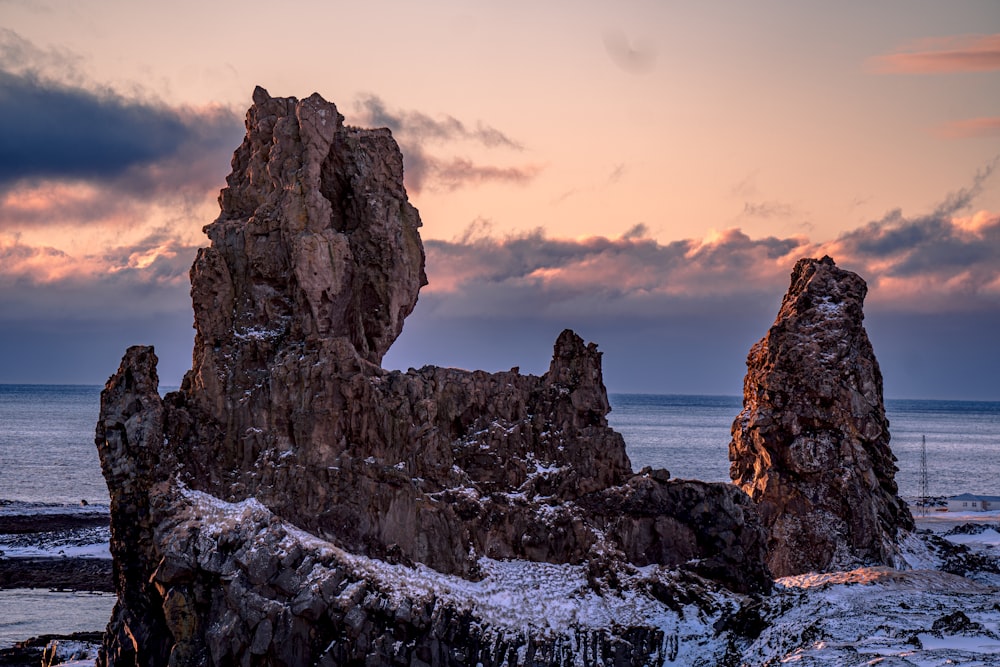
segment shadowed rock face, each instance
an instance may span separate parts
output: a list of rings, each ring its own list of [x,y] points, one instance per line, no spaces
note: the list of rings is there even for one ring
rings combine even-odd
[[[492,644],[469,604],[436,603],[429,593],[395,594],[372,607],[380,589],[353,559],[361,557],[406,567],[418,562],[444,574],[474,580],[483,577],[482,564],[511,559],[584,566],[593,590],[619,585],[619,577],[651,564],[714,579],[739,592],[768,591],[763,534],[750,498],[732,485],[669,481],[667,471],[632,472],[621,436],[609,428],[600,352],[567,329],[556,340],[550,370],[541,376],[428,367],[403,373],[385,371],[378,365],[412,310],[425,279],[419,217],[402,187],[402,159],[389,131],[348,128],[334,106],[315,94],[307,99],[273,98],[258,87],[247,120],[247,137],[234,156],[218,219],[205,228],[212,245],[200,251],[191,272],[196,334],[193,364],[179,391],[159,399],[153,349],[132,347],[103,393],[96,441],[112,497],[112,543],[119,600],[106,636],[104,665],[182,664],[423,664],[440,651],[465,651],[484,664],[501,664],[511,646]],[[663,631],[638,621],[636,627],[598,632],[589,651],[620,664],[643,664],[663,648]],[[532,664],[560,664],[560,637],[529,639],[552,656]],[[409,647],[405,659],[386,650],[400,642]],[[666,590],[647,581],[642,590]]]
[[[860,276],[838,268],[828,256],[820,260],[804,259],[797,263],[777,317],[767,335],[753,346],[748,356],[743,409],[733,424],[730,448],[731,478],[756,501],[762,520],[769,532],[768,563],[775,577],[865,565],[894,563],[899,530],[913,528],[911,515],[896,491],[894,457],[889,447],[889,424],[884,412],[882,376],[864,327],[862,307],[867,288]]]

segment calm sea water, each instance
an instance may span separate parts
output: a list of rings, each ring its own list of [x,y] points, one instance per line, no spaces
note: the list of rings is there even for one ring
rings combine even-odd
[[[890,423],[891,447],[898,460],[896,480],[902,497],[919,497],[921,442],[926,437],[928,491],[931,496],[947,496],[965,493],[1000,495],[1000,402],[887,399],[886,410]],[[608,422],[625,437],[634,470],[647,466],[667,468],[674,477],[729,482],[728,447],[731,425],[743,405],[740,397],[612,394],[610,398],[613,409]]]
[[[61,506],[79,506],[81,499],[92,505],[105,505],[109,502],[93,439],[99,404],[100,386],[0,385],[0,513],[54,512]],[[951,495],[966,492],[1000,496],[1000,403],[888,400],[887,410],[891,425],[893,450],[899,459],[897,479],[902,496],[917,497],[919,486],[921,436],[926,436],[930,494]],[[634,469],[650,466],[668,469],[674,477],[729,482],[728,446],[731,423],[742,407],[739,397],[612,394],[610,422],[625,438]],[[41,632],[103,629],[109,616],[113,597],[22,590],[0,592],[0,647]]]
[[[0,499],[33,505],[46,503],[65,504],[108,504],[108,496],[93,441],[101,387],[86,386],[0,385]],[[921,437],[926,436],[930,491],[932,495],[951,495],[964,492],[1000,495],[1000,402],[897,400],[887,400],[887,411],[891,424],[892,448],[899,460],[897,478],[902,495],[918,495]],[[635,470],[647,465],[666,468],[676,477],[718,481],[729,481],[728,445],[731,423],[742,407],[740,397],[708,396],[611,394],[610,424],[624,436]]]
[[[92,503],[108,504],[110,498],[101,473],[94,437],[101,386],[0,385],[0,499],[42,503],[78,503],[82,500]]]

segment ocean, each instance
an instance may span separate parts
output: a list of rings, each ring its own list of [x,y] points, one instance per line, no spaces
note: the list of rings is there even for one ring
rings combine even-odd
[[[891,448],[897,458],[897,482],[901,496],[912,500],[920,496],[921,459],[922,439],[926,440],[928,496],[949,496],[964,493],[1000,495],[1000,402],[886,399],[886,413],[890,422]],[[731,424],[742,408],[742,397],[626,394],[611,394],[612,413],[608,416],[610,424],[624,436],[634,470],[646,466],[666,468],[674,477],[722,482],[730,482],[728,452]]]
[[[35,514],[70,511],[85,504],[88,512],[107,507],[109,500],[93,440],[101,386],[0,385],[0,514]],[[928,489],[931,496],[947,496],[961,493],[1000,494],[1000,402],[889,399],[886,404],[899,471],[897,477],[901,495],[912,499],[919,496],[921,439],[926,438]],[[610,424],[624,436],[635,471],[645,466],[668,469],[674,477],[729,482],[728,446],[731,423],[741,409],[740,397],[706,396],[611,394]],[[22,589],[0,592],[0,648],[36,633],[103,629],[110,614],[114,596],[47,592]],[[0,535],[0,552],[27,553],[23,548]]]

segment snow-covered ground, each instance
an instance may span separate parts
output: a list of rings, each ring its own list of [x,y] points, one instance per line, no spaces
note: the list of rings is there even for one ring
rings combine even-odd
[[[111,558],[109,547],[109,509],[108,505],[82,504],[40,503],[0,500],[0,557],[58,557]]]
[[[941,567],[951,567],[940,545],[940,539],[969,548],[972,554],[997,563],[1000,513],[957,513],[935,512],[925,517],[916,517],[917,531],[904,540],[902,557],[911,569],[864,568],[850,572],[803,575],[779,579],[777,592],[766,602],[768,625],[758,638],[743,649],[745,665],[872,665],[926,667],[950,665],[1000,666],[1000,578],[988,571],[968,572],[966,577],[942,571]],[[983,560],[969,560],[982,565]]]
[[[640,568],[624,577],[621,590],[594,592],[581,566],[481,559],[482,580],[473,582],[418,566],[411,568],[350,554],[288,525],[288,548],[294,544],[330,554],[391,596],[430,596],[470,610],[497,631],[571,635],[589,629],[635,626],[660,627],[671,646],[659,655],[669,665],[805,665],[883,665],[925,667],[961,664],[1000,666],[1000,589],[988,578],[951,574],[940,569],[950,563],[942,539],[985,555],[996,549],[998,533],[991,521],[1000,522],[1000,512],[993,515],[937,515],[918,522],[918,530],[904,541],[903,569],[880,567],[784,578],[776,582],[776,593],[764,599],[759,610],[765,627],[756,638],[730,636],[717,630],[725,616],[735,612],[741,598],[725,591],[705,589],[706,604],[671,609],[648,594],[648,582],[670,580],[670,573],[657,567]],[[185,494],[214,532],[231,530],[235,523],[258,522],[267,510],[253,500],[232,505],[190,490]],[[739,662],[731,662],[733,645],[738,646]]]
[[[948,665],[1000,666],[1000,575],[990,569],[1000,570],[1000,511],[985,513],[932,512],[916,517],[917,529],[903,541],[902,569],[874,567],[845,572],[800,575],[777,580],[775,592],[759,605],[764,628],[756,638],[728,636],[715,628],[747,600],[723,590],[703,589],[704,605],[687,603],[672,610],[648,594],[651,581],[670,582],[672,574],[658,567],[637,568],[624,576],[621,589],[595,592],[582,566],[479,559],[482,578],[475,582],[442,574],[420,565],[413,568],[354,555],[286,524],[288,548],[295,544],[332,555],[391,596],[432,596],[474,613],[497,632],[571,635],[594,629],[641,625],[663,629],[667,644],[661,654],[665,665],[712,665],[721,663],[753,666],[802,665],[880,665],[896,667],[932,667]],[[45,534],[0,537],[0,549],[8,555],[66,555],[108,557],[106,529],[83,529],[69,535]],[[259,521],[269,511],[254,500],[232,504],[189,490],[185,495],[210,527],[207,532],[230,530],[234,524]],[[977,566],[979,570],[955,573],[956,563]],[[948,545],[968,550],[966,556],[952,554]],[[738,662],[731,662],[735,645]]]
[[[0,557],[56,557],[111,558],[109,546],[110,533],[107,527],[80,529],[21,534],[0,534]]]

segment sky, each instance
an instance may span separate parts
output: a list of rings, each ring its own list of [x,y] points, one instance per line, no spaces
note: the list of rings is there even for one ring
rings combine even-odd
[[[408,196],[421,213],[429,281],[384,366],[403,369],[427,364],[544,373],[557,335],[567,327],[600,346],[608,391],[740,395],[747,353],[773,322],[796,259],[829,255],[869,283],[865,324],[884,374],[886,397],[1000,400],[1000,5],[994,0],[843,2],[518,2],[206,2],[138,3],[126,0],[0,0],[0,383],[103,384],[131,344],[154,344],[163,385],[176,385],[190,366],[193,335],[187,272],[211,222],[256,84],[277,96],[323,95],[355,126],[389,127],[403,150]]]

